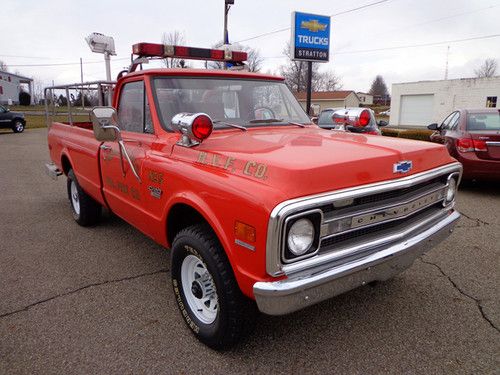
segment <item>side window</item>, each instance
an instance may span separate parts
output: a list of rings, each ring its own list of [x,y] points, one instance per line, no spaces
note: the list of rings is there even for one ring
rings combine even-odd
[[[454,112],[448,116],[443,122],[441,128],[442,130],[446,130],[450,129],[450,124],[452,123],[454,118],[457,113],[458,112]]]
[[[143,133],[144,127],[144,85],[143,81],[126,83],[123,87],[121,91],[118,109],[118,117],[120,126],[122,130],[139,133]]]
[[[460,116],[460,112],[455,112],[455,114],[452,118],[449,125],[449,129],[452,130],[456,130],[457,127],[459,122]]]

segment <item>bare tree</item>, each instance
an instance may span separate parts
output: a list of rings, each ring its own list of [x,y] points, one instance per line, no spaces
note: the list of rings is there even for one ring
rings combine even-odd
[[[2,60],[0,60],[0,70],[5,72],[8,71],[8,67],[6,63]]]
[[[172,45],[185,45],[185,39],[184,34],[176,30],[175,31],[163,34],[162,39],[163,44]],[[167,68],[176,68],[180,67],[183,68],[188,67],[184,60],[180,59],[172,58],[166,58],[162,61]]]
[[[247,67],[250,72],[259,72],[262,67],[263,59],[260,54],[260,51],[251,47],[235,44],[231,46],[234,50],[247,52],[247,58],[246,63]],[[225,63],[218,61],[211,61],[207,64],[210,69],[223,69]],[[220,41],[211,47],[215,49],[222,48],[223,43]]]
[[[290,60],[287,64],[280,67],[280,74],[285,78],[285,82],[292,91],[299,92],[304,92],[307,88],[307,80],[308,62],[291,60],[290,47],[288,42],[283,52]],[[342,88],[341,79],[332,71],[319,72],[319,64],[312,63],[312,91],[334,91]]]
[[[387,96],[388,94],[388,90],[385,82],[382,76],[381,75],[377,75],[372,83],[370,90],[369,89],[369,94],[375,96]]]
[[[42,99],[44,99],[44,88],[45,84],[37,77],[33,77],[33,81],[32,86],[33,90],[32,93],[33,97],[33,101],[35,104],[39,104]]]
[[[491,58],[487,58],[480,67],[474,70],[476,77],[480,78],[491,77],[495,76],[497,69],[498,65],[496,59]]]

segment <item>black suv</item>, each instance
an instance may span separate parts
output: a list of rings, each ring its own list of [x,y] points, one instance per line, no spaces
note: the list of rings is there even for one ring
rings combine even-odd
[[[24,131],[26,123],[23,113],[17,112],[12,112],[8,109],[0,105],[0,128],[8,128],[12,129],[16,133],[20,133]]]

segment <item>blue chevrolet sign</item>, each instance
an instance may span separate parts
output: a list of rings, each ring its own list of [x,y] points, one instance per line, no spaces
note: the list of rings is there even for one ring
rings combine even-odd
[[[293,60],[299,60],[321,62],[329,62],[330,35],[330,16],[325,16],[296,12],[292,12],[292,35],[291,52]]]

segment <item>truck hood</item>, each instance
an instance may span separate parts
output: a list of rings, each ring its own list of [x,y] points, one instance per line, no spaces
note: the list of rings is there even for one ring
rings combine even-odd
[[[199,146],[188,148],[176,145],[173,150],[172,157],[196,163],[217,173],[225,173],[239,175],[279,189],[286,195],[287,199],[396,178],[414,174],[453,162],[444,146],[427,142],[408,140],[372,135],[368,135],[326,130],[309,126],[305,128],[292,127],[254,128],[244,132],[238,130],[216,131]],[[412,162],[412,169],[406,173],[393,172],[394,164],[407,160]]]

